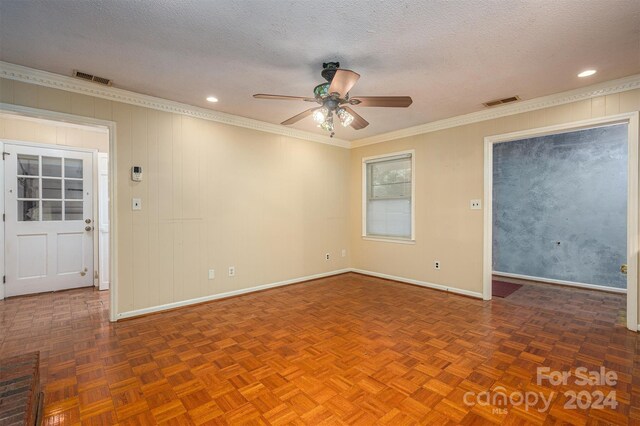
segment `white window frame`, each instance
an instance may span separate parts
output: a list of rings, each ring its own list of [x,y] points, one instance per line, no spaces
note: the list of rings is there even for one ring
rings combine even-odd
[[[415,185],[416,179],[415,156],[415,150],[410,150],[400,151],[362,158],[362,184],[361,188],[362,196],[362,239],[366,240],[405,244],[415,244]],[[410,238],[383,236],[367,235],[367,229],[367,164],[373,162],[388,160],[407,155],[411,155],[411,234]]]

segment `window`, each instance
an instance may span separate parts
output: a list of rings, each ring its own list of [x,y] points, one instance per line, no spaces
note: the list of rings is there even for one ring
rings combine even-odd
[[[414,152],[413,151],[363,159],[363,199],[364,218],[363,223],[363,236],[386,239],[414,240],[413,209],[414,179],[413,181]]]
[[[76,159],[20,154],[17,157],[18,221],[58,221],[83,220],[83,165],[82,160]]]

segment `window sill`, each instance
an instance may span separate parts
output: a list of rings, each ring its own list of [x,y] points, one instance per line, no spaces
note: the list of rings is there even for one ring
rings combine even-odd
[[[396,238],[384,237],[362,236],[362,240],[383,242],[401,244],[407,244],[412,245],[416,243],[415,240],[407,239]]]

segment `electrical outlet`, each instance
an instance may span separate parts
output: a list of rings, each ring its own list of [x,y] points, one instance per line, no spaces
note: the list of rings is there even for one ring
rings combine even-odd
[[[229,267],[228,271],[228,275],[231,277],[235,276],[235,268],[236,267],[233,266]]]
[[[213,280],[215,277],[215,270],[213,269],[209,269],[208,272],[208,278],[209,280]]]
[[[325,256],[325,260],[328,260],[326,261],[330,260],[330,253],[326,253]]]
[[[347,253],[347,250],[346,249],[342,249],[341,254],[342,257],[346,257]]]
[[[441,265],[440,261],[436,260],[435,262],[434,260],[434,269],[438,270],[441,269]]]
[[[470,200],[470,209],[475,210],[481,210],[481,200],[479,199],[472,199],[474,200]]]
[[[132,210],[142,210],[142,202],[140,198],[133,198],[132,201]]]

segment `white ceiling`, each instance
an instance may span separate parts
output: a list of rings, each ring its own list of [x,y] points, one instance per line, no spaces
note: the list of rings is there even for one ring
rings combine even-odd
[[[634,74],[640,73],[640,0],[534,0],[528,1],[462,0],[456,1],[346,0],[238,0],[148,0],[142,1],[0,0],[0,60],[66,75],[76,69],[113,79],[115,87],[274,123],[278,123],[310,107],[309,103],[252,99],[253,93],[271,93],[311,97],[313,86],[324,81],[320,75],[323,61],[337,61],[362,75],[351,95],[412,95],[414,102],[408,109],[354,108],[372,124],[360,131],[338,127],[336,137],[353,140],[483,109],[483,101],[515,95],[529,99]],[[323,134],[309,117],[294,127]],[[587,79],[578,79],[577,72],[594,67],[599,73]],[[215,95],[221,102],[212,105],[204,100],[207,95]]]

